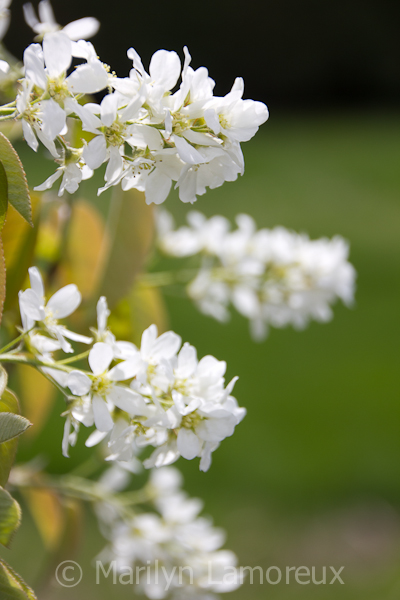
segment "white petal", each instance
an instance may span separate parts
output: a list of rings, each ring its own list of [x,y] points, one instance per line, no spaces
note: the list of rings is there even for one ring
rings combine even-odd
[[[205,419],[196,427],[196,434],[203,440],[211,442],[219,442],[233,434],[236,423],[236,418],[232,415],[230,413],[228,417]]]
[[[30,147],[36,152],[39,144],[32,128],[31,125],[24,120],[22,120],[23,135],[24,135],[25,140]]]
[[[115,120],[117,115],[117,110],[118,98],[117,94],[109,94],[104,97],[100,105],[101,113],[101,120],[105,126],[111,126]]]
[[[188,460],[192,460],[194,458],[199,454],[200,448],[200,442],[198,438],[193,431],[183,428],[179,430],[177,438],[177,446],[180,453],[182,457]]]
[[[182,341],[181,337],[175,333],[170,331],[161,335],[155,342],[152,349],[152,355],[155,359],[159,359],[163,358],[168,359],[172,358],[178,351],[181,345]]]
[[[37,191],[44,191],[50,189],[53,185],[63,174],[63,170],[61,169],[57,169],[53,174],[40,185],[35,187],[34,190]]]
[[[36,126],[35,130],[38,138],[49,151],[55,159],[58,159],[60,156],[57,150],[53,140],[44,135],[40,128]],[[63,169],[60,169],[61,172],[63,172]]]
[[[50,299],[47,304],[47,307],[51,309],[55,318],[60,319],[67,317],[74,312],[81,302],[81,295],[76,285],[74,284],[69,284],[56,292]]]
[[[206,472],[209,468],[211,464],[211,455],[214,450],[218,447],[218,443],[216,444],[208,442],[206,442],[203,449],[199,467],[201,471]]]
[[[39,44],[30,44],[24,52],[25,77],[39,87],[44,90],[47,88],[47,79],[44,68],[44,59],[42,49]]]
[[[69,438],[71,427],[71,417],[72,416],[68,415],[65,422],[62,443],[62,452],[63,456],[68,458],[69,456],[68,452],[69,444]]]
[[[39,17],[43,24],[53,25],[57,25],[51,5],[49,0],[40,0],[38,8]]]
[[[20,294],[19,299],[21,309],[27,317],[36,321],[40,321],[44,319],[45,315],[43,308],[42,302],[38,297],[33,290],[28,289]]]
[[[113,181],[119,177],[122,172],[123,168],[123,161],[120,153],[119,148],[114,146],[109,149],[109,153],[110,157],[107,166],[105,174],[105,181],[109,182]]]
[[[59,77],[62,73],[67,71],[71,63],[72,55],[72,46],[71,41],[66,34],[59,32],[45,34],[43,42],[43,52],[48,73],[49,73],[50,77]]]
[[[220,133],[221,129],[220,123],[217,115],[214,109],[208,109],[204,111],[204,118],[208,126],[214,133],[218,135]]]
[[[107,154],[107,147],[105,138],[103,135],[99,135],[89,142],[89,144],[83,149],[83,158],[89,167],[94,170],[98,168],[106,160]]]
[[[157,326],[153,324],[143,332],[141,340],[141,352],[144,358],[148,358],[149,357],[154,343],[157,338],[158,333]]]
[[[98,330],[100,334],[104,333],[106,329],[108,316],[110,315],[110,311],[109,311],[106,298],[103,295],[99,300],[97,304],[97,316]]]
[[[176,135],[171,136],[177,149],[178,153],[180,157],[185,163],[190,164],[201,164],[207,161],[203,157],[198,150],[197,150],[192,146],[183,138]]]
[[[172,182],[171,178],[159,171],[156,167],[148,177],[146,181],[145,191],[146,203],[148,205],[153,203],[158,205],[164,202],[168,196],[171,188]]]
[[[147,415],[148,411],[147,406],[142,397],[128,388],[116,385],[112,389],[109,394],[109,397],[116,406],[127,413],[132,416],[139,415]]]
[[[96,375],[99,375],[105,372],[108,368],[113,359],[113,350],[107,343],[99,342],[94,345],[89,354],[88,361],[93,373]]]
[[[163,144],[161,135],[158,130],[152,127],[145,125],[134,125],[129,127],[129,136],[127,140],[130,145],[138,147],[145,149],[147,146],[151,150],[158,150],[162,149]]]
[[[67,380],[67,385],[70,389],[73,395],[82,396],[86,395],[89,391],[92,383],[89,377],[84,373],[77,370],[69,372]]]
[[[96,430],[95,429],[88,437],[85,443],[85,446],[90,447],[92,447],[96,445],[102,441],[106,436],[108,432],[103,432]]]
[[[65,128],[66,122],[66,116],[65,111],[52,99],[43,102],[42,125],[41,129],[44,135],[53,141],[61,132]]]
[[[197,366],[197,353],[195,348],[186,342],[179,353],[178,358],[178,372],[180,378],[185,379],[192,375],[195,371]]]
[[[42,278],[40,273],[37,267],[32,267],[28,269],[28,270],[31,287],[38,297],[40,299],[44,298],[44,287]]]
[[[141,356],[138,354],[135,358],[122,362],[118,364],[111,369],[109,373],[109,378],[113,381],[122,381],[133,378],[137,374],[142,364]]]
[[[100,61],[96,60],[77,67],[66,80],[70,91],[76,94],[82,93],[87,94],[93,94],[105,89],[108,85],[108,75],[103,65]]]
[[[92,400],[93,412],[95,425],[98,430],[102,432],[107,432],[111,430],[113,426],[113,421],[108,409],[107,404],[102,397],[95,395]]]
[[[98,31],[100,26],[100,22],[96,18],[92,17],[85,17],[72,22],[65,26],[62,31],[72,40],[76,41],[81,39],[84,40],[88,39],[94,36]]]
[[[160,50],[154,53],[150,62],[149,70],[152,80],[157,84],[162,86],[165,90],[169,90],[173,88],[177,82],[178,78],[179,78],[181,65],[179,57],[176,52],[172,51]]]
[[[93,339],[87,336],[82,335],[71,331],[63,327],[62,328],[62,335],[69,339],[76,341],[81,343],[90,344],[92,343]]]

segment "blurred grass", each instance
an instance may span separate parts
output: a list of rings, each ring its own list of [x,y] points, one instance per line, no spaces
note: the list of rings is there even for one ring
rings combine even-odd
[[[171,328],[197,347],[199,356],[211,354],[228,362],[228,378],[240,375],[234,394],[249,413],[245,420],[214,454],[213,466],[207,474],[199,473],[195,462],[180,461],[188,491],[205,499],[206,512],[212,514],[217,524],[229,529],[228,546],[237,552],[243,565],[319,565],[321,556],[337,568],[344,563],[345,586],[249,585],[229,596],[233,599],[292,598],[395,600],[399,595],[400,528],[399,523],[400,494],[398,360],[399,321],[398,316],[398,249],[400,214],[400,116],[391,114],[338,114],[302,117],[274,115],[252,143],[244,144],[246,174],[236,182],[208,192],[193,207],[209,215],[222,214],[232,219],[240,211],[253,215],[259,227],[282,225],[317,237],[341,234],[351,242],[351,259],[358,272],[356,304],[352,311],[336,305],[334,320],[328,324],[313,323],[306,331],[272,330],[266,342],[258,346],[250,340],[245,320],[235,314],[227,327],[199,314],[184,298],[166,296]],[[103,544],[89,517],[80,559],[88,571],[80,587],[69,590],[54,589],[46,598],[65,599],[117,595],[112,586],[94,586],[94,570],[89,567],[90,560]],[[69,462],[61,456],[62,407],[58,405],[35,447],[46,446],[52,470],[67,470],[84,450],[77,450]],[[34,584],[35,564],[27,551],[36,544],[28,516],[26,533],[22,527],[11,551],[2,554]],[[53,166],[42,161],[22,145],[18,146],[32,187],[52,172]],[[175,191],[165,204],[181,224],[189,207],[179,202]],[[82,184],[81,193],[95,200],[93,181]],[[133,591],[118,587],[118,597],[129,598]],[[26,459],[31,447],[21,448],[20,459]],[[313,530],[320,532],[313,541],[308,540]],[[99,199],[104,211],[108,196]]]

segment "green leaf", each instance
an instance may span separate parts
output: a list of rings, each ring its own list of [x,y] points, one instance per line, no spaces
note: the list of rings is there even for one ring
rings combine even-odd
[[[0,444],[6,442],[7,442],[20,435],[32,425],[28,420],[21,416],[11,413],[6,412],[2,412],[0,415]]]
[[[0,559],[0,596],[1,600],[37,600],[36,596],[33,591],[15,571],[4,561]]]
[[[19,505],[16,501],[4,488],[0,487],[0,544],[8,547],[15,532],[19,526],[21,518],[21,510]]]
[[[7,176],[8,188],[8,201],[27,222],[32,225],[32,216],[30,196],[25,173],[21,162],[18,155],[9,140],[0,132],[0,158]]]
[[[7,442],[0,444],[0,486],[3,486],[7,483],[10,471],[14,461],[18,443],[18,438],[15,438]],[[5,412],[17,414],[20,412],[18,400],[14,394],[9,390],[5,388],[0,400],[0,413]]]
[[[0,160],[0,231],[2,230],[5,223],[7,213],[8,205],[8,185],[6,172],[3,165]]]
[[[133,190],[123,192],[120,187],[114,189],[110,210],[110,229],[111,247],[109,251],[109,259],[104,272],[102,283],[100,287],[100,293],[106,296],[110,308],[112,308],[129,292],[138,273],[142,269],[151,248],[154,234],[154,220],[152,207],[146,205],[143,193]]]

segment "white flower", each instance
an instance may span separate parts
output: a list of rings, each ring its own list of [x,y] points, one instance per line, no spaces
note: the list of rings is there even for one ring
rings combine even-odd
[[[72,314],[80,304],[81,300],[81,295],[75,284],[71,284],[66,286],[57,291],[49,300],[46,305],[43,282],[40,273],[36,267],[31,267],[29,273],[31,288],[19,293],[19,300],[21,313],[32,322],[38,322],[43,326],[44,330],[57,340],[64,352],[74,352],[66,338],[83,343],[90,344],[92,340],[85,336],[80,335],[70,331],[58,323],[58,319],[62,319]]]
[[[208,470],[211,462],[211,454],[223,439],[233,434],[235,426],[241,421],[245,414],[245,410],[238,407],[236,400],[230,395],[237,378],[234,378],[226,388],[224,382],[226,363],[208,355],[198,362],[195,348],[186,343],[177,355],[181,342],[179,336],[170,332],[157,338],[157,330],[154,325],[144,332],[140,351],[142,364],[131,386],[153,405],[153,413],[141,425],[137,433],[137,442],[138,446],[152,445],[157,447],[151,457],[143,463],[146,468],[171,464],[181,456],[189,460],[197,456],[201,457],[200,470]]]
[[[137,569],[137,573],[143,572],[137,584],[140,591],[152,600],[170,597],[177,599],[191,598],[195,600],[205,600],[216,598],[209,593],[233,591],[241,585],[243,578],[237,566],[237,559],[233,552],[220,549],[225,540],[225,531],[214,527],[210,519],[198,516],[203,504],[198,498],[190,498],[180,489],[181,481],[180,473],[170,468],[162,468],[151,475],[149,483],[144,489],[149,492],[157,490],[157,494],[153,501],[158,513],[141,513],[129,520],[119,515],[115,508],[104,504],[97,506],[97,513],[102,530],[110,541],[99,557],[106,562],[114,562],[118,572],[123,573],[128,569]]]
[[[188,284],[187,291],[202,312],[220,321],[227,321],[229,317],[229,304],[233,305],[239,313],[249,319],[251,333],[254,339],[260,340],[266,337],[268,326],[283,327],[290,324],[297,328],[303,328],[312,319],[325,322],[333,317],[331,306],[339,297],[347,306],[353,302],[356,272],[348,260],[349,245],[341,238],[310,240],[307,236],[294,233],[282,228],[256,230],[255,222],[249,215],[237,215],[237,229],[231,232],[225,218],[216,216],[207,220],[201,213],[193,212],[188,215],[189,225],[175,230],[172,219],[164,214],[158,219],[159,247],[165,254],[173,256],[192,256],[197,254],[202,256],[202,262],[196,277]]]
[[[100,24],[98,20],[92,17],[88,17],[77,20],[70,23],[64,27],[58,25],[55,19],[53,11],[49,0],[40,0],[38,8],[40,22],[37,18],[33,7],[31,3],[27,3],[23,5],[25,21],[33,30],[37,35],[39,41],[44,35],[61,30],[72,40],[88,39],[94,36],[98,31]]]
[[[145,407],[143,400],[139,395],[127,387],[117,384],[133,377],[136,371],[136,361],[126,361],[119,363],[109,370],[110,365],[114,357],[112,349],[107,343],[99,342],[94,344],[89,354],[89,362],[93,375],[89,375],[77,370],[70,371],[66,384],[74,395],[84,397],[89,396],[91,401],[95,424],[97,429],[102,432],[110,431],[114,424],[111,413],[115,405],[132,416],[142,414]]]
[[[237,78],[230,92],[223,98],[216,97],[208,101],[204,107],[204,116],[207,123],[210,128],[215,134],[225,136],[232,142],[242,142],[249,141],[255,134],[258,130],[259,126],[267,120],[269,115],[266,105],[260,102],[256,102],[251,100],[243,100],[244,83],[242,78]]]
[[[57,180],[62,177],[60,188],[59,186],[58,196],[62,196],[65,190],[71,194],[77,191],[82,180],[86,180],[93,176],[93,171],[86,165],[85,165],[80,156],[76,159],[72,158],[71,162],[66,162],[64,157],[63,164],[47,179],[40,185],[34,188],[35,191],[44,191],[50,189]]]

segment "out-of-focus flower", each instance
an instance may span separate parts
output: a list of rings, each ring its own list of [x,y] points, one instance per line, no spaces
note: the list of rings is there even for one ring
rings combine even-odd
[[[81,39],[85,40],[94,36],[97,32],[100,26],[99,21],[93,17],[87,17],[76,20],[63,27],[56,22],[52,8],[49,0],[41,0],[38,6],[39,20],[31,3],[27,3],[23,5],[25,21],[37,35],[34,41],[40,41],[46,34],[55,32],[61,30],[72,40],[76,41]]]
[[[189,498],[180,488],[181,480],[180,473],[170,467],[163,467],[151,475],[147,488],[156,491],[153,502],[157,512],[139,514],[130,520],[122,519],[116,508],[105,503],[97,505],[97,513],[103,533],[109,539],[109,543],[99,557],[105,562],[113,563],[118,573],[136,572],[139,576],[135,582],[139,591],[152,600],[169,597],[175,600],[186,598],[197,600],[215,600],[214,593],[227,592],[238,588],[243,583],[243,576],[237,566],[237,559],[233,552],[220,549],[225,540],[225,531],[214,527],[210,519],[198,516],[204,504],[197,498]],[[120,478],[113,475],[113,480],[117,480],[118,486]]]
[[[187,292],[202,312],[222,321],[229,320],[229,305],[233,305],[239,313],[249,319],[252,334],[255,339],[263,339],[267,333],[268,326],[281,327],[291,325],[299,329],[304,328],[310,320],[327,321],[333,317],[331,305],[339,298],[348,306],[353,302],[355,285],[355,268],[348,262],[349,246],[339,235],[330,240],[326,238],[311,241],[306,235],[294,233],[281,227],[257,230],[253,219],[247,215],[238,215],[237,220],[238,229],[231,231],[229,223],[224,217],[216,216],[208,219],[196,211],[188,214],[188,226],[175,229],[171,216],[163,211],[158,216],[159,248],[167,255],[179,257],[199,255],[203,258],[198,273],[188,285]]]

